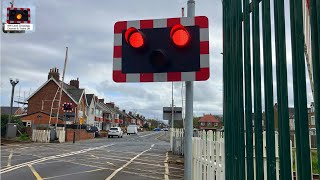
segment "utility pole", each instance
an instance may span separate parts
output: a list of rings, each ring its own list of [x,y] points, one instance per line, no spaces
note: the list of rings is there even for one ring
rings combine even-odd
[[[184,180],[191,180],[192,178],[192,146],[193,126],[193,82],[191,81],[186,81],[186,107],[185,128],[185,135],[184,152]],[[188,0],[187,5],[187,16],[190,17],[194,17],[195,15],[195,1],[193,0]]]

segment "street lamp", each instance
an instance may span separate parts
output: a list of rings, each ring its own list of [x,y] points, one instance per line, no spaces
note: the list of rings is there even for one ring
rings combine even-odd
[[[11,101],[10,110],[10,114],[8,123],[11,123],[12,116],[13,112],[12,111],[13,103],[14,89],[17,83],[18,85],[19,81],[17,78],[15,81],[11,78],[10,77],[10,82],[12,86]]]

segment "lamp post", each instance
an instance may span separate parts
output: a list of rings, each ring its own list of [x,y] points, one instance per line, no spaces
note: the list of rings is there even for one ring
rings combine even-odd
[[[10,107],[10,111],[9,120],[7,126],[6,137],[9,138],[9,130],[8,126],[9,128],[9,123],[11,123],[12,116],[13,112],[12,111],[13,103],[14,89],[16,85],[16,83],[17,85],[19,81],[17,78],[15,82],[12,78],[10,78],[10,82],[12,86],[11,101]]]
[[[10,109],[10,114],[8,123],[11,123],[12,116],[13,112],[12,111],[13,103],[14,89],[17,83],[18,85],[19,81],[17,78],[15,82],[12,78],[10,78],[10,82],[12,86],[11,100]]]

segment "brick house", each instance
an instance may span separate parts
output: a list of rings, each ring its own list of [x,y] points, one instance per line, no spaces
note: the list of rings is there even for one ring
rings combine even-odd
[[[199,129],[204,130],[214,130],[221,129],[223,125],[221,121],[217,119],[214,115],[208,114],[200,118],[199,123]]]
[[[61,99],[61,103],[58,105],[59,93],[57,93],[58,88],[61,88],[61,84],[59,71],[56,67],[50,70],[48,76],[48,80],[35,91],[31,96],[27,98],[28,104],[27,115],[22,118],[23,122],[35,124],[49,124],[53,125],[57,123],[58,124],[64,124],[63,119],[67,119],[67,124],[71,124],[74,122],[80,122],[86,123],[87,115],[87,101],[84,89],[79,88],[79,79],[70,81],[70,84],[63,83],[63,89]],[[65,113],[62,108],[64,102],[73,103],[73,108],[72,112],[68,112],[64,118]],[[50,120],[51,107],[58,108],[60,109],[55,109],[52,111],[51,122]],[[59,117],[57,120],[56,115],[59,110]]]

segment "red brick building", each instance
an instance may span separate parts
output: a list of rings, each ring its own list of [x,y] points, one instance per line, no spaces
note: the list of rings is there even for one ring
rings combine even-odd
[[[201,119],[200,117],[199,124],[199,129],[204,130],[214,130],[221,129],[223,125],[221,121],[217,119],[214,115],[208,114],[209,115],[204,115]]]
[[[63,119],[64,112],[62,108],[65,102],[73,104],[73,108],[72,112],[68,112],[68,123],[78,122],[81,121],[85,124],[86,120],[87,102],[84,89],[79,88],[79,79],[70,81],[70,84],[63,83],[63,89],[61,98],[61,102],[62,103],[58,104],[59,95],[58,91],[61,86],[60,76],[59,71],[56,67],[50,70],[48,76],[48,80],[42,85],[27,99],[28,105],[27,115],[22,118],[22,122],[28,122],[34,124],[49,124],[49,120],[51,125],[58,123],[58,124],[64,124]],[[50,119],[51,107],[59,109],[53,109],[52,111],[51,122]],[[57,112],[59,114],[59,118],[58,122],[56,116]]]

